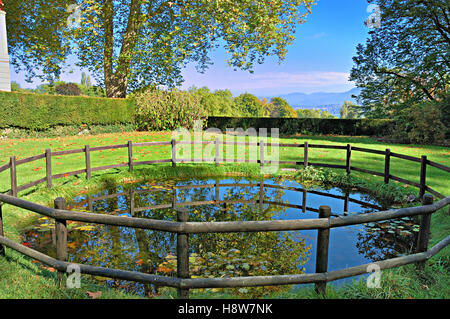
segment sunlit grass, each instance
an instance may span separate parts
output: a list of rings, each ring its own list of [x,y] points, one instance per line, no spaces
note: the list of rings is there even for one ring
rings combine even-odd
[[[120,182],[126,179],[170,179],[182,176],[194,177],[223,175],[233,172],[250,176],[259,175],[258,165],[242,164],[222,164],[217,167],[213,165],[184,164],[175,169],[168,164],[135,167],[131,174],[126,167],[107,171],[93,172],[92,180],[86,180],[84,173],[77,176],[55,180],[53,189],[47,190],[44,183],[37,187],[20,193],[21,197],[48,205],[58,196],[70,198],[82,191],[95,190],[104,179],[108,178]],[[59,289],[55,274],[39,267],[29,259],[8,249],[6,258],[0,258],[0,298],[86,298],[85,291],[102,290],[104,298],[123,298],[131,295],[88,284],[80,290]],[[448,261],[448,248],[432,260],[432,267],[428,267],[424,276],[429,279],[421,280],[410,267],[387,271],[385,291],[367,290],[362,282],[343,288],[329,288],[329,297],[344,298],[418,298],[422,297],[445,298],[449,297],[448,284],[448,267],[444,267]],[[0,141],[0,167],[8,162],[10,156],[15,155],[19,159],[43,153],[48,147],[53,151],[83,148],[85,145],[98,146],[127,143],[130,139],[133,143],[144,142],[170,141],[172,135],[168,132],[133,132],[57,138],[27,139],[12,139]],[[307,141],[312,144],[343,145],[350,143],[355,146],[380,150],[390,149],[394,152],[417,157],[425,154],[430,160],[449,166],[450,149],[445,147],[413,145],[386,144],[367,137],[317,136],[283,137],[279,142],[301,144]],[[6,206],[4,208],[5,233],[12,239],[19,240],[19,225],[35,214]],[[84,153],[52,157],[53,174],[63,173],[85,168]],[[128,156],[126,149],[91,152],[91,166],[96,167],[127,162]],[[17,170],[19,186],[45,176],[45,159],[18,166]],[[391,174],[417,182],[419,181],[420,164],[400,159],[392,158],[391,163]],[[309,149],[310,162],[345,165],[345,150]],[[384,156],[353,151],[352,156],[352,166],[384,172]],[[135,161],[166,159],[171,157],[171,146],[135,147],[133,155]],[[427,184],[437,191],[449,196],[448,173],[428,166],[427,175]],[[435,243],[448,235],[450,230],[447,210],[433,215],[431,244]],[[285,148],[280,151],[280,160],[303,161],[303,148]],[[282,295],[273,295],[268,297],[281,298],[317,298],[310,287]],[[0,174],[0,191],[7,191],[10,187],[9,170]],[[194,298],[229,298],[229,295],[211,294],[197,291],[192,293]],[[400,288],[393,292],[391,287],[398,287],[402,276],[410,277],[410,285],[402,292]],[[382,181],[381,177],[352,172],[353,176],[376,182]],[[418,190],[408,185],[391,182],[410,189]],[[422,285],[426,285],[428,289],[417,290]],[[173,293],[168,293],[165,297],[170,298]],[[440,279],[444,283],[436,283]]]

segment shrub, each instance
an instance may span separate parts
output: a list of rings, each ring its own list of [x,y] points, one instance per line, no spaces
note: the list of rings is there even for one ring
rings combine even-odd
[[[82,92],[78,85],[74,83],[64,83],[57,86],[56,85],[55,92],[60,95],[73,96],[79,96],[83,93]]]
[[[163,130],[173,130],[180,127],[184,127],[189,129],[193,128],[195,120],[200,120],[206,116],[206,110],[200,106],[200,100],[198,96],[174,89],[169,91],[163,91],[155,89],[150,89],[136,95],[136,114],[135,118],[136,124],[138,130],[156,131]]]
[[[446,128],[441,120],[442,116],[439,106],[433,102],[422,102],[402,110],[397,114],[397,126],[395,132],[394,137],[399,139],[406,143],[429,144],[443,143],[445,138]]]
[[[0,99],[2,106],[0,109],[0,128],[14,127],[23,129],[36,130],[42,130],[61,125],[98,125],[129,124],[134,122],[134,113],[135,103],[133,99],[115,99],[84,97],[75,97],[15,92],[0,92]]]

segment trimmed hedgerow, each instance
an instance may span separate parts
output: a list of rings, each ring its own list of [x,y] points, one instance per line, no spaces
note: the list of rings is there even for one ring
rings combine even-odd
[[[60,125],[104,125],[134,123],[135,100],[131,99],[115,99],[75,96],[43,95],[39,94],[16,92],[0,92],[0,128],[6,128],[11,127],[34,130],[43,130]]]
[[[228,128],[242,128],[245,130],[249,128],[279,128],[279,133],[284,135],[297,134],[328,134],[339,135],[362,136],[381,136],[391,133],[394,122],[390,120],[360,119],[332,119],[310,118],[244,118],[222,117],[209,117],[207,121],[207,128],[218,128],[224,131]]]

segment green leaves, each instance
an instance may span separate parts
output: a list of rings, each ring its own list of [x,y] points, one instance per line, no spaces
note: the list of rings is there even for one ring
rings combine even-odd
[[[192,128],[195,120],[199,120],[203,117],[207,115],[205,109],[201,107],[198,97],[192,94],[180,91],[175,89],[168,91],[154,90],[150,89],[136,95],[136,102],[137,108],[135,117],[138,130],[160,131],[173,130],[181,127]]]
[[[120,2],[109,0],[30,0],[7,1],[6,9],[9,13],[8,30],[10,37],[10,49],[16,69],[28,69],[31,78],[40,76],[52,81],[58,78],[69,54],[74,53],[78,58],[76,65],[89,71],[98,83],[106,86],[107,97],[124,97],[127,92],[153,84],[174,87],[182,83],[181,69],[189,62],[196,63],[199,71],[203,71],[211,64],[209,53],[222,43],[229,54],[228,62],[232,67],[251,71],[255,63],[263,63],[267,56],[276,55],[282,61],[287,53],[286,47],[293,42],[296,25],[305,21],[315,0],[271,1],[223,1],[219,0],[177,1],[124,0]],[[68,28],[65,24],[70,13],[65,9],[73,3],[80,5],[79,28]]]
[[[419,1],[415,0],[378,0],[373,2],[379,4],[382,12],[381,21],[381,27],[371,30],[366,44],[358,45],[350,80],[355,81],[356,85],[363,88],[358,100],[363,104],[366,115],[373,117],[391,117],[393,111],[401,110],[414,103],[426,100],[439,100],[448,89],[449,82],[450,58],[449,3],[444,0]]]

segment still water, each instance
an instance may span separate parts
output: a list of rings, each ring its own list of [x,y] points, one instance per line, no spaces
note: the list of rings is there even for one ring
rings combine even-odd
[[[381,203],[370,196],[356,191],[346,191],[336,188],[323,189],[316,187],[307,188],[295,181],[279,179],[269,179],[262,182],[231,178],[216,180],[185,180],[161,183],[154,182],[141,184],[109,185],[96,194],[76,196],[70,204],[70,209],[123,216],[170,220],[176,220],[176,213],[173,208],[174,203],[189,209],[189,221],[231,221],[309,219],[318,218],[318,208],[322,205],[331,206],[332,216],[364,214],[386,209],[389,203]],[[285,232],[210,234],[194,234],[189,236],[190,254],[190,273],[192,277],[211,277],[294,274],[315,272],[317,229]],[[68,222],[68,241],[69,261],[78,263],[171,276],[176,276],[176,235],[159,231],[142,230],[123,227]],[[405,218],[398,220],[330,229],[328,271],[336,270],[394,257],[410,252],[417,237],[418,227],[412,218]],[[55,238],[53,221],[46,218],[40,218],[37,223],[25,229],[22,235],[24,243],[51,256],[55,256]],[[158,287],[116,280],[106,280],[99,277],[95,279],[142,295],[150,295],[158,291]],[[352,280],[346,279],[335,283],[341,284]]]

